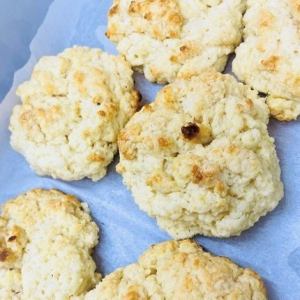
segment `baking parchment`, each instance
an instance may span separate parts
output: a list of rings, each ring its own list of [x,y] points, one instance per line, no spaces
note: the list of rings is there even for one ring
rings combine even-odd
[[[45,177],[37,177],[29,167],[24,158],[12,150],[9,144],[9,133],[7,128],[12,107],[20,101],[15,95],[16,86],[21,82],[29,78],[33,66],[41,56],[56,54],[65,48],[74,45],[84,45],[94,47],[99,47],[111,53],[116,53],[115,47],[108,41],[104,34],[107,20],[107,11],[112,1],[101,0],[54,0],[51,5],[45,18],[30,46],[30,59],[24,67],[15,73],[14,81],[10,91],[0,105],[0,203],[32,188],[55,188],[75,195],[80,199],[88,203],[92,213],[101,230],[100,242],[95,252],[95,257],[99,269],[103,275],[110,273],[118,267],[124,266],[135,261],[142,252],[150,245],[170,238],[167,234],[161,231],[153,220],[137,208],[129,192],[122,183],[121,177],[115,172],[115,165],[118,159],[110,166],[107,176],[101,181],[94,183],[89,180],[84,180],[69,183]],[[251,267],[261,274],[267,286],[270,299],[280,299],[296,300],[300,299],[300,140],[300,122],[281,123],[272,119],[269,127],[271,135],[275,137],[282,170],[282,176],[285,186],[285,197],[275,211],[263,218],[251,229],[245,232],[239,237],[227,239],[220,239],[197,237],[197,241],[214,254],[228,257],[244,267]],[[143,96],[145,103],[153,100],[160,87],[147,82],[142,75],[136,75],[136,84]]]

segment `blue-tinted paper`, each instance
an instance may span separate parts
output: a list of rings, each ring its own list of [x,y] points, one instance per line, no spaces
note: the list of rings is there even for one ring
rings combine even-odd
[[[104,36],[106,25],[106,17],[111,1],[87,0],[76,1],[72,0],[55,0],[51,5],[42,25],[33,39],[30,48],[30,58],[27,64],[20,70],[15,73],[14,82],[10,92],[0,105],[0,198],[1,202],[31,188],[55,188],[75,195],[82,200],[88,203],[95,219],[101,229],[100,243],[95,253],[99,269],[104,275],[110,273],[118,267],[123,266],[135,261],[140,254],[151,244],[169,239],[167,234],[159,230],[155,222],[144,213],[135,205],[131,195],[122,184],[121,178],[115,171],[116,158],[105,178],[97,183],[86,180],[69,183],[35,175],[22,156],[13,151],[9,145],[8,121],[13,106],[20,101],[15,95],[16,86],[21,82],[29,78],[32,68],[38,58],[44,55],[56,54],[65,48],[77,44],[103,48],[108,52],[116,53],[115,47]],[[281,123],[276,121],[271,121],[270,132],[276,139],[277,150],[281,162],[282,176],[285,186],[285,197],[277,209],[262,219],[251,229],[245,232],[239,237],[228,239],[215,239],[199,237],[196,240],[216,255],[227,256],[242,266],[252,268],[261,274],[267,286],[270,299],[280,299],[296,300],[300,299],[300,140],[300,122]],[[136,75],[136,81],[145,101],[152,101],[160,87],[149,83],[140,75]],[[7,42],[13,48],[23,48],[12,40]],[[0,56],[1,68],[6,67]]]

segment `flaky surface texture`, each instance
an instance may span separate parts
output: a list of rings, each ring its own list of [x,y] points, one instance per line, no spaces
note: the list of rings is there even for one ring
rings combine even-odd
[[[118,172],[122,174],[124,183],[131,191],[139,207],[157,220],[158,224],[174,238],[184,238],[199,234],[210,236],[225,237],[239,234],[250,227],[262,216],[276,207],[283,194],[283,186],[280,179],[280,170],[273,139],[268,135],[267,126],[269,112],[263,98],[259,98],[256,92],[238,82],[231,75],[223,75],[214,71],[208,71],[199,75],[178,79],[160,91],[155,102],[146,106],[132,118],[121,132],[119,138],[120,163],[117,167]]]
[[[132,71],[129,65],[122,57],[109,55],[98,49],[92,49],[81,47],[76,47],[66,50],[57,56],[43,57],[34,68],[31,79],[18,87],[17,93],[21,98],[23,104],[15,106],[11,119],[10,127],[11,133],[11,144],[14,149],[24,155],[31,166],[39,175],[47,175],[65,180],[77,180],[87,177],[93,180],[99,180],[105,175],[107,166],[112,160],[117,150],[116,139],[119,131],[136,110],[139,97],[133,86]]]
[[[146,78],[151,81],[160,83],[173,82],[179,72],[181,74],[188,73],[196,67],[200,70],[211,66],[220,71],[224,69],[228,56],[240,42],[242,29],[242,16],[245,6],[245,0],[126,0],[114,0],[109,13],[107,35],[117,46],[118,51],[123,54],[133,67],[138,70],[144,72]]]
[[[171,241],[155,245],[146,251],[140,258],[137,263],[128,266],[114,272],[108,276],[92,291],[87,294],[84,300],[146,300],[150,299],[161,300],[181,300],[185,299],[194,300],[220,299],[249,300],[263,300],[267,299],[263,282],[257,274],[249,269],[242,269],[226,258],[222,257],[217,257],[205,252],[195,243],[189,240]]]
[[[236,57],[233,63],[233,70],[240,80],[250,85],[259,91],[268,94],[268,98],[267,102],[269,106],[271,114],[276,118],[283,121],[289,121],[297,118],[300,113],[300,5],[300,0],[247,0],[248,9],[244,17],[245,32],[244,41],[236,50]]]
[[[0,299],[11,300],[19,299],[28,300],[54,299],[59,300],[69,299],[74,296],[80,296],[95,286],[100,276],[96,272],[96,267],[91,255],[92,250],[98,241],[98,228],[91,218],[86,204],[82,204],[73,197],[54,190],[33,190],[3,204],[0,220]]]

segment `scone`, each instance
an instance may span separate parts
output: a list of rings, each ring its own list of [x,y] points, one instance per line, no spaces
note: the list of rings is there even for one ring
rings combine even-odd
[[[161,83],[172,82],[178,73],[188,73],[192,70],[201,70],[205,68],[212,67],[220,71],[224,69],[228,56],[240,42],[242,29],[242,17],[245,7],[245,0],[163,0],[115,0],[109,12],[107,35],[110,40],[117,44],[117,48],[126,58],[135,69],[144,73],[146,78],[151,81]]]
[[[231,75],[223,75],[212,70],[189,77],[180,77],[159,92],[156,101],[146,106],[139,112],[135,114],[121,132],[118,140],[120,156],[120,162],[117,167],[117,171],[122,174],[124,183],[131,191],[139,207],[157,220],[158,224],[174,238],[184,238],[199,234],[220,237],[227,237],[239,234],[253,225],[259,218],[275,208],[283,195],[283,186],[280,179],[280,169],[274,145],[274,140],[268,135],[267,126],[269,113],[268,108],[263,99],[257,96],[257,92],[238,82]]]
[[[245,31],[244,42],[236,49],[236,57],[233,63],[233,70],[239,79],[261,92],[267,94],[267,101],[272,115],[279,120],[284,121],[289,121],[297,118],[300,113],[300,27],[300,0],[247,0],[248,9],[244,17]]]
[[[98,241],[98,226],[92,221],[86,204],[81,203],[73,197],[54,190],[33,190],[3,204],[0,220],[0,299],[11,300],[20,299],[24,300],[53,299],[68,299],[72,296],[79,296],[84,294],[98,283],[100,279],[100,275],[96,273],[96,266],[91,255],[92,250]]]
[[[189,240],[181,241],[169,241],[153,246],[144,253],[136,263],[117,270],[103,279],[94,290],[87,294],[84,300],[118,300],[122,299],[139,300],[181,300],[185,299],[190,300],[223,299],[260,300],[266,300],[267,298],[263,282],[257,274],[249,269],[242,269],[226,258],[222,257],[217,257],[203,251],[196,243]]]
[[[138,94],[135,90],[130,66],[122,57],[109,55],[98,49],[91,49],[83,47],[75,47],[66,50],[57,56],[43,57],[34,68],[31,79],[18,87],[17,93],[21,98],[22,104],[15,107],[10,121],[11,139],[11,144],[14,149],[24,155],[31,166],[39,175],[46,175],[65,180],[77,180],[87,177],[95,181],[100,179],[105,175],[107,166],[112,160],[117,150],[117,134],[136,110],[139,98]]]

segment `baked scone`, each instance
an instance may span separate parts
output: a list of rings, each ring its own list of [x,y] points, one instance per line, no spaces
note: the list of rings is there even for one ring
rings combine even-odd
[[[117,46],[118,51],[123,54],[132,66],[137,70],[143,72],[148,80],[160,83],[172,82],[178,73],[188,73],[192,70],[213,67],[220,71],[224,69],[228,56],[240,42],[242,33],[242,17],[245,7],[245,0],[155,0],[115,0],[109,12],[107,35]]]
[[[117,134],[136,110],[139,98],[138,94],[135,90],[130,66],[122,57],[109,55],[98,49],[91,49],[83,47],[75,47],[66,50],[57,56],[42,57],[34,69],[31,79],[18,87],[17,93],[21,98],[23,104],[15,106],[11,119],[10,127],[11,133],[11,144],[14,149],[24,155],[31,166],[39,175],[47,175],[65,180],[77,180],[87,177],[95,181],[100,179],[105,175],[107,166],[112,160],[117,150]]]
[[[217,257],[206,252],[194,242],[190,240],[184,240],[180,241],[169,241],[153,246],[144,253],[136,263],[117,270],[103,279],[96,288],[87,294],[84,300],[120,300],[118,299],[143,300],[153,299],[162,300],[179,300],[186,299],[190,300],[223,299],[263,300],[267,299],[266,293],[263,282],[257,274],[249,269],[242,269],[228,259],[223,257]]]
[[[239,79],[261,92],[267,94],[267,101],[272,115],[279,120],[284,121],[289,121],[297,118],[300,113],[300,5],[300,0],[247,0],[248,9],[244,17],[245,28],[244,41],[236,50],[236,57],[233,63],[233,71]]]
[[[81,203],[73,197],[54,190],[33,190],[3,204],[0,220],[0,299],[11,300],[20,299],[24,300],[45,299],[68,299],[72,296],[80,296],[95,286],[99,281],[100,275],[96,273],[96,266],[91,255],[92,250],[98,241],[98,226],[92,221],[86,204]]]
[[[120,162],[117,167],[117,171],[122,174],[124,183],[132,192],[139,207],[157,220],[158,224],[174,238],[184,238],[199,234],[220,237],[227,237],[239,234],[250,227],[262,216],[276,207],[283,195],[283,186],[280,179],[280,169],[274,145],[274,140],[268,135],[267,126],[269,113],[268,108],[263,99],[257,96],[257,92],[238,82],[231,76],[210,70],[190,77],[179,77],[171,84],[165,87],[158,93],[156,101],[146,106],[132,117],[120,134],[118,140],[120,156]]]

